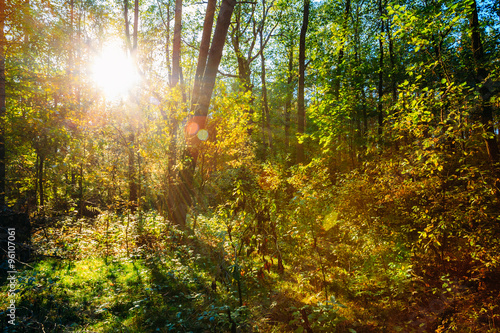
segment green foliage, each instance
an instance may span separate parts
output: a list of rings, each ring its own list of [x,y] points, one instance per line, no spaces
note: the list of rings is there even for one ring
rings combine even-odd
[[[305,331],[305,326],[307,326],[315,332],[331,332],[335,330],[338,323],[346,319],[338,314],[338,307],[345,307],[345,306],[337,302],[332,295],[331,299],[324,303],[319,303],[316,305],[306,305],[298,309],[292,307],[294,319],[288,323],[292,326],[299,326],[293,332],[301,333]],[[305,322],[307,317],[307,323]]]
[[[131,216],[128,236],[131,240],[128,248],[130,255],[125,252],[126,244],[118,241],[125,236],[119,230],[126,217],[107,214],[95,221],[93,226],[79,225],[80,233],[78,238],[73,235],[78,232],[70,226],[57,227],[47,232],[50,241],[42,240],[49,247],[60,250],[50,252],[68,259],[45,259],[18,274],[18,292],[16,298],[18,324],[15,329],[24,330],[45,328],[55,332],[84,328],[99,331],[127,330],[154,331],[159,328],[163,331],[196,330],[212,329],[226,331],[233,325],[244,329],[251,313],[246,306],[234,306],[233,296],[222,289],[218,291],[209,288],[218,263],[211,262],[210,258],[196,253],[191,245],[182,243],[187,241],[186,235],[169,227],[153,213]],[[238,265],[228,266],[228,272],[239,278],[240,270]],[[50,233],[56,230],[64,230],[60,235]],[[105,249],[108,243],[112,245],[113,250]],[[72,238],[67,238],[65,233],[73,233]],[[33,239],[38,245],[38,238]]]

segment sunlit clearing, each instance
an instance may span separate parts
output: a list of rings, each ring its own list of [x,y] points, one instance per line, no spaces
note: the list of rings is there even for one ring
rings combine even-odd
[[[103,49],[102,53],[96,58],[92,68],[92,75],[95,82],[108,98],[118,98],[126,96],[133,86],[139,82],[139,75],[131,59],[123,52],[122,48],[115,44],[111,44]]]

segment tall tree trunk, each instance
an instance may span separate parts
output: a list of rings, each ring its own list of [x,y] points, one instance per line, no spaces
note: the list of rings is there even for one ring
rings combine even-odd
[[[364,89],[361,90],[362,103],[362,107],[363,127],[363,134],[365,138],[368,132],[368,115],[367,108],[366,93]]]
[[[378,112],[378,135],[381,136],[383,132],[383,124],[384,120],[382,99],[383,97],[383,73],[384,55],[383,40],[384,26],[383,13],[382,0],[379,0],[378,3],[379,11],[381,26],[381,30],[379,38],[379,62],[378,85],[378,102],[377,106]]]
[[[299,72],[298,95],[298,134],[302,136],[305,132],[305,103],[304,99],[305,79],[304,77],[305,73],[305,48],[306,36],[308,25],[310,0],[304,0],[303,21],[300,34],[299,49]],[[304,151],[304,147],[303,143],[299,142],[297,144],[297,153],[296,159],[297,163],[304,163],[305,159]]]
[[[200,90],[203,83],[202,80],[206,67],[209,49],[210,47],[210,40],[212,32],[216,5],[217,0],[208,0],[202,35],[198,60],[192,94],[191,110],[196,112],[193,113],[197,115],[196,108],[198,103],[198,99],[200,94]]]
[[[125,32],[127,47],[130,52],[132,50],[132,46],[130,38],[130,29],[129,24],[128,9],[129,5],[128,0],[123,0],[124,2],[124,14],[125,28]]]
[[[238,76],[240,80],[241,88],[242,92],[251,92],[253,88],[251,81],[250,72],[250,64],[249,59],[247,59],[240,48],[241,20],[241,6],[237,11],[235,15],[234,25],[234,29],[232,33],[232,37],[231,39],[237,60],[238,66]],[[250,110],[251,113],[254,110]]]
[[[168,84],[171,85],[172,70],[170,60],[170,2],[168,2],[167,11],[167,22],[166,27],[167,31],[166,42],[166,64],[168,72]]]
[[[70,34],[69,32],[69,37],[70,43],[68,55],[68,66],[69,80],[69,84],[68,91],[71,91],[71,84],[73,83],[74,61],[75,36],[74,35],[74,0],[70,0],[70,11],[69,28]]]
[[[471,4],[472,8],[471,15],[469,21],[471,29],[472,51],[475,68],[475,80],[477,85],[482,84],[482,86],[479,90],[481,101],[480,107],[481,113],[481,119],[486,135],[485,141],[490,161],[493,163],[499,162],[500,151],[498,146],[497,139],[493,124],[493,107],[491,103],[491,98],[494,92],[490,91],[489,85],[484,82],[488,78],[489,74],[488,70],[484,66],[487,60],[485,58],[479,27],[478,13],[476,0],[473,0]]]
[[[169,142],[168,155],[167,173],[166,178],[168,179],[167,184],[167,188],[171,188],[173,181],[172,182],[173,169],[176,163],[176,148],[178,124],[176,117],[177,116],[172,112],[173,108],[171,108],[168,116],[160,102],[160,111],[163,118],[168,125],[168,130],[172,137]],[[170,87],[173,87],[172,80],[172,69],[170,61],[170,21],[171,17],[170,12],[170,0],[167,0],[167,17],[165,22],[160,6],[160,12],[162,20],[166,30],[166,44],[165,48],[166,56],[166,65],[168,73],[167,82]],[[169,202],[170,198],[167,198],[167,203]],[[180,52],[180,50],[175,50],[175,52]],[[160,99],[162,98],[159,95],[158,97]]]
[[[172,72],[171,87],[175,87],[180,80],[181,72],[181,41],[182,19],[182,0],[176,0],[175,3],[174,28],[173,44],[172,57]]]
[[[397,72],[395,56],[396,57],[394,50],[394,45],[391,26],[390,22],[388,20],[387,24],[386,29],[388,35],[389,49],[389,56],[391,67],[391,87],[393,103],[396,103],[397,99],[397,85],[396,74]]]
[[[292,85],[293,79],[293,59],[294,55],[293,51],[294,45],[293,46],[293,39],[290,45],[290,50],[288,60],[288,68],[287,89],[285,107],[285,145],[288,153],[288,151],[290,144],[289,142],[290,122],[291,109],[293,96],[293,89]]]
[[[135,150],[135,136],[133,132],[129,134],[128,141],[128,167],[129,189],[129,201],[132,213],[134,212],[137,204],[138,193],[138,188],[137,179],[135,155],[136,155]]]
[[[42,208],[42,210],[45,203],[44,190],[44,167],[45,157],[41,154],[39,154],[38,175],[39,195],[39,203]]]
[[[138,31],[139,11],[139,0],[135,0],[134,7],[134,22],[133,39],[133,43],[132,47],[134,58],[136,55],[136,53],[138,45]]]
[[[267,145],[272,153],[272,135],[270,123],[270,113],[269,109],[267,92],[266,77],[266,72],[265,59],[263,49],[260,53],[261,61],[261,70],[262,92],[262,101],[263,119],[263,123],[264,143],[267,138]],[[260,42],[262,47],[264,42],[263,39],[263,33],[261,29],[260,34]]]
[[[222,53],[236,0],[222,0],[222,2],[217,21],[209,52],[206,66],[203,77],[199,79],[200,89],[198,97],[193,96],[194,100],[198,101],[196,108],[198,116],[195,119],[200,129],[205,128],[211,98],[219,65],[222,57]],[[170,211],[170,217],[171,221],[182,228],[185,228],[186,219],[187,213],[192,203],[193,181],[196,164],[199,153],[199,148],[200,140],[195,135],[187,138],[187,144],[188,148],[184,153],[184,160],[189,161],[188,165],[183,168],[179,171],[175,194],[177,196],[173,198],[171,204],[175,204],[174,209]]]
[[[132,133],[129,134],[128,139],[128,170],[129,192],[129,202],[132,213],[135,211],[137,204],[137,178],[135,162],[135,137],[134,130],[132,127]],[[135,65],[137,65],[138,32],[139,10],[139,4],[138,0],[134,0],[134,17],[132,39],[132,43],[130,40],[130,32],[128,16],[128,0],[124,0],[125,32],[127,41],[128,49]]]
[[[203,79],[203,85],[200,94],[199,104],[200,110],[200,115],[206,117],[208,112],[213,90],[215,85],[215,81],[222,55],[223,50],[229,26],[231,22],[231,18],[236,2],[235,0],[222,0],[221,8],[219,13],[215,30],[210,49],[205,72]]]
[[[361,143],[361,147],[364,147],[367,130],[367,111],[365,91],[365,80],[364,76],[361,72],[360,45],[361,45],[360,38],[360,28],[361,30],[359,8],[356,9],[355,16],[355,20],[353,19],[354,34],[353,38],[354,42],[354,61],[355,65],[354,70],[355,80],[358,91],[357,97],[361,105],[357,112],[356,111],[358,137]]]
[[[334,93],[335,98],[338,99],[340,91],[340,87],[344,57],[344,49],[345,41],[342,41],[341,47],[339,51],[337,71],[335,80]],[[346,0],[345,7],[342,30],[343,28],[343,35],[346,36],[347,34],[347,27],[351,9],[351,0]]]
[[[159,6],[160,15],[163,23],[166,30],[165,54],[166,59],[166,65],[168,74],[167,77],[167,83],[170,87],[171,83],[171,76],[170,55],[170,0],[168,0],[167,3],[167,16],[166,21],[163,15],[163,13],[161,9],[161,6]]]
[[[169,147],[169,163],[168,167],[169,171],[168,195],[167,200],[169,219],[175,224],[183,228],[185,227],[185,218],[191,203],[189,193],[183,183],[192,182],[189,180],[185,180],[183,174],[186,167],[183,167],[178,173],[174,173],[174,167],[177,162],[176,153],[176,148],[178,127],[178,123],[176,119],[175,108],[173,105],[170,109],[170,129],[172,136]],[[181,43],[182,21],[182,0],[176,0],[174,12],[174,32],[172,50],[172,73],[169,87],[174,88],[179,84],[181,77]],[[184,155],[181,159],[185,160]]]
[[[83,166],[83,162],[80,163],[79,172],[78,184],[79,186],[79,194],[78,192],[79,198],[79,208],[78,212],[79,216],[83,216],[85,208],[84,197],[84,179]],[[84,155],[85,157],[85,153],[84,151]]]
[[[5,126],[4,120],[6,112],[6,94],[5,90],[6,86],[5,65],[5,48],[6,40],[4,35],[5,15],[6,15],[5,0],[0,0],[0,209],[5,206],[6,186],[6,155],[4,130]]]

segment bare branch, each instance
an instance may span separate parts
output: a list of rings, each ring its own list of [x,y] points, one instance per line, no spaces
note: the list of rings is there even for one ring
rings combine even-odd
[[[235,78],[239,78],[239,76],[237,75],[232,74],[224,73],[219,70],[218,69],[218,73],[222,75],[222,76]]]
[[[249,18],[245,24],[244,22],[244,27],[242,33],[241,31],[241,35],[243,35],[245,34],[247,30],[250,25],[250,24],[253,20],[255,12],[255,8],[253,8],[252,12]],[[254,7],[255,7],[256,3],[253,3]]]
[[[251,62],[257,58],[262,53],[274,31],[278,25],[278,23],[275,24],[277,25],[275,25],[267,36],[265,40],[258,53],[250,59]]]
[[[183,39],[180,40],[187,46],[194,50],[198,50],[200,48],[198,47],[197,47],[189,43]]]
[[[159,2],[161,1],[157,0],[161,19],[165,28],[168,29],[167,25],[164,18],[163,13],[161,9],[161,5],[162,5],[164,4]]]

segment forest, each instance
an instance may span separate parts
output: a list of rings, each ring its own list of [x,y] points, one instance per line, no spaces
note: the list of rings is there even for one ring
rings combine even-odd
[[[0,0],[0,328],[2,332],[338,332],[342,333],[401,332],[500,332],[500,0]]]

